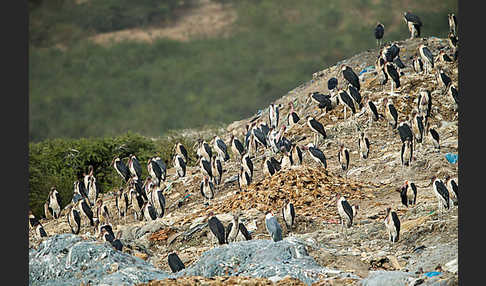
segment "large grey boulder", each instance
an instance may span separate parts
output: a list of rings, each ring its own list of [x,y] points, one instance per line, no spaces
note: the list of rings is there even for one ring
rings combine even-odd
[[[90,282],[93,285],[132,285],[138,283],[147,282],[153,279],[163,279],[169,277],[168,273],[157,268],[141,259],[116,250],[108,242],[100,242],[90,239],[85,240],[78,235],[68,234],[58,234],[50,237],[41,243],[37,250],[29,250],[29,285],[80,285],[81,282],[86,283]]]

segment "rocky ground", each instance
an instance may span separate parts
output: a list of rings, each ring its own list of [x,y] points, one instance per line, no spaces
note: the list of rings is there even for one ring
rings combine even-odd
[[[435,175],[443,179],[448,175],[457,176],[458,166],[447,161],[445,154],[458,152],[458,122],[452,99],[438,85],[435,74],[421,75],[412,70],[412,57],[418,53],[418,46],[424,42],[436,56],[441,48],[451,55],[447,40],[432,37],[397,42],[400,47],[400,57],[406,66],[396,95],[389,96],[390,85],[380,85],[381,77],[373,70],[378,49],[369,50],[315,73],[312,80],[296,88],[274,102],[283,106],[280,110],[281,122],[285,121],[289,111],[288,103],[293,102],[301,121],[284,135],[301,146],[313,141],[313,136],[305,121],[306,115],[313,115],[324,125],[328,138],[320,141],[319,146],[327,158],[327,171],[320,167],[305,153],[303,165],[280,171],[271,177],[265,177],[262,172],[261,153],[254,158],[255,173],[252,184],[246,192],[238,192],[237,182],[233,180],[239,166],[238,159],[230,153],[231,159],[224,164],[223,183],[218,187],[214,198],[207,207],[199,191],[201,174],[198,167],[188,168],[188,176],[182,180],[175,178],[175,169],[169,169],[165,193],[167,204],[166,216],[153,222],[136,221],[132,215],[121,219],[117,217],[112,193],[105,194],[104,199],[114,217],[114,228],[124,245],[123,252],[141,259],[168,275],[129,280],[128,284],[155,285],[297,285],[305,284],[326,285],[456,285],[458,278],[457,268],[458,248],[458,216],[457,207],[439,215],[430,179]],[[428,89],[432,96],[432,110],[431,127],[436,127],[441,139],[440,151],[435,150],[429,138],[415,147],[412,167],[402,167],[400,159],[400,136],[383,119],[369,127],[367,112],[358,111],[353,120],[344,118],[342,105],[324,115],[311,103],[307,103],[308,94],[315,91],[328,94],[327,81],[332,75],[339,79],[339,86],[345,84],[339,69],[341,64],[348,64],[358,73],[366,69],[361,75],[361,95],[370,98],[381,111],[384,97],[392,98],[399,114],[399,122],[404,121],[416,104],[420,89]],[[258,275],[256,270],[235,269],[235,261],[217,261],[231,268],[225,272],[220,269],[209,274],[201,264],[215,257],[221,260],[231,256],[204,256],[223,247],[236,253],[239,248],[250,250],[252,246],[246,241],[218,247],[205,223],[205,218],[211,210],[227,226],[231,212],[241,211],[243,220],[254,239],[268,242],[270,238],[265,229],[264,217],[267,211],[273,211],[283,228],[285,238],[283,244],[292,242],[305,247],[305,257],[322,274],[308,279],[291,271],[274,274],[265,273]],[[353,226],[344,234],[338,232],[338,216],[334,196],[339,193],[346,196],[349,202],[360,207]],[[393,244],[389,242],[383,221],[387,206],[396,210],[401,222],[400,240]],[[246,124],[260,114],[258,121],[267,121],[266,109],[251,118],[235,122],[218,132],[228,145],[232,133],[242,140]],[[402,205],[397,190],[406,180],[413,181],[418,187],[417,205],[407,208]],[[286,229],[280,212],[284,198],[289,198],[296,207],[296,227],[290,231]],[[49,236],[70,232],[65,215],[56,220],[41,221]],[[366,130],[371,142],[370,158],[360,159],[357,148],[359,130]],[[174,250],[187,267],[182,274],[172,275],[167,263],[167,255]],[[32,269],[41,262],[35,254],[41,241],[31,233],[29,239],[31,284],[35,284]],[[340,142],[350,150],[350,166],[346,173],[341,171],[337,157]],[[457,88],[457,62],[441,65]],[[93,229],[84,221],[79,237],[88,241],[93,240]],[[293,264],[303,258],[292,256],[288,263]]]

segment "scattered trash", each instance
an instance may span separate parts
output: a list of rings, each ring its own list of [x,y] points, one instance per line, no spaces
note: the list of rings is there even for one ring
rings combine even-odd
[[[428,272],[423,274],[428,277],[433,277],[441,274],[441,272],[437,272],[433,271],[435,272]]]
[[[456,163],[458,159],[458,155],[457,154],[447,153],[445,156],[449,163],[454,164]]]
[[[369,66],[367,67],[360,72],[359,75],[360,75],[367,72],[373,71],[375,70],[375,66]]]

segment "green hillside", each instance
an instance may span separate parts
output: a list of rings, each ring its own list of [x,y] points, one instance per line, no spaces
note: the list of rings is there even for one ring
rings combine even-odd
[[[457,11],[457,1],[430,0],[426,1],[365,1],[311,0],[219,1],[237,12],[237,20],[229,27],[231,36],[210,38],[198,37],[184,43],[160,38],[152,44],[137,42],[123,42],[105,47],[92,43],[87,37],[101,33],[137,27],[141,28],[176,23],[181,11],[191,9],[199,3],[195,0],[187,1],[153,1],[89,0],[76,4],[74,0],[32,1],[30,5],[29,90],[29,133],[31,141],[36,142],[49,138],[72,138],[114,136],[130,131],[149,136],[162,136],[169,130],[200,127],[226,123],[246,117],[261,109],[293,88],[310,79],[312,73],[346,57],[375,46],[373,29],[377,21],[385,23],[385,41],[404,39],[409,35],[401,15],[403,11],[409,10],[419,15],[424,22],[423,36],[445,37],[448,28],[447,13]]]

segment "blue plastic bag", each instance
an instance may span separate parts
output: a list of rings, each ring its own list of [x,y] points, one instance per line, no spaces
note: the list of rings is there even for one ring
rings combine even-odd
[[[458,158],[458,154],[447,153],[445,156],[449,163],[454,164],[457,162]]]

